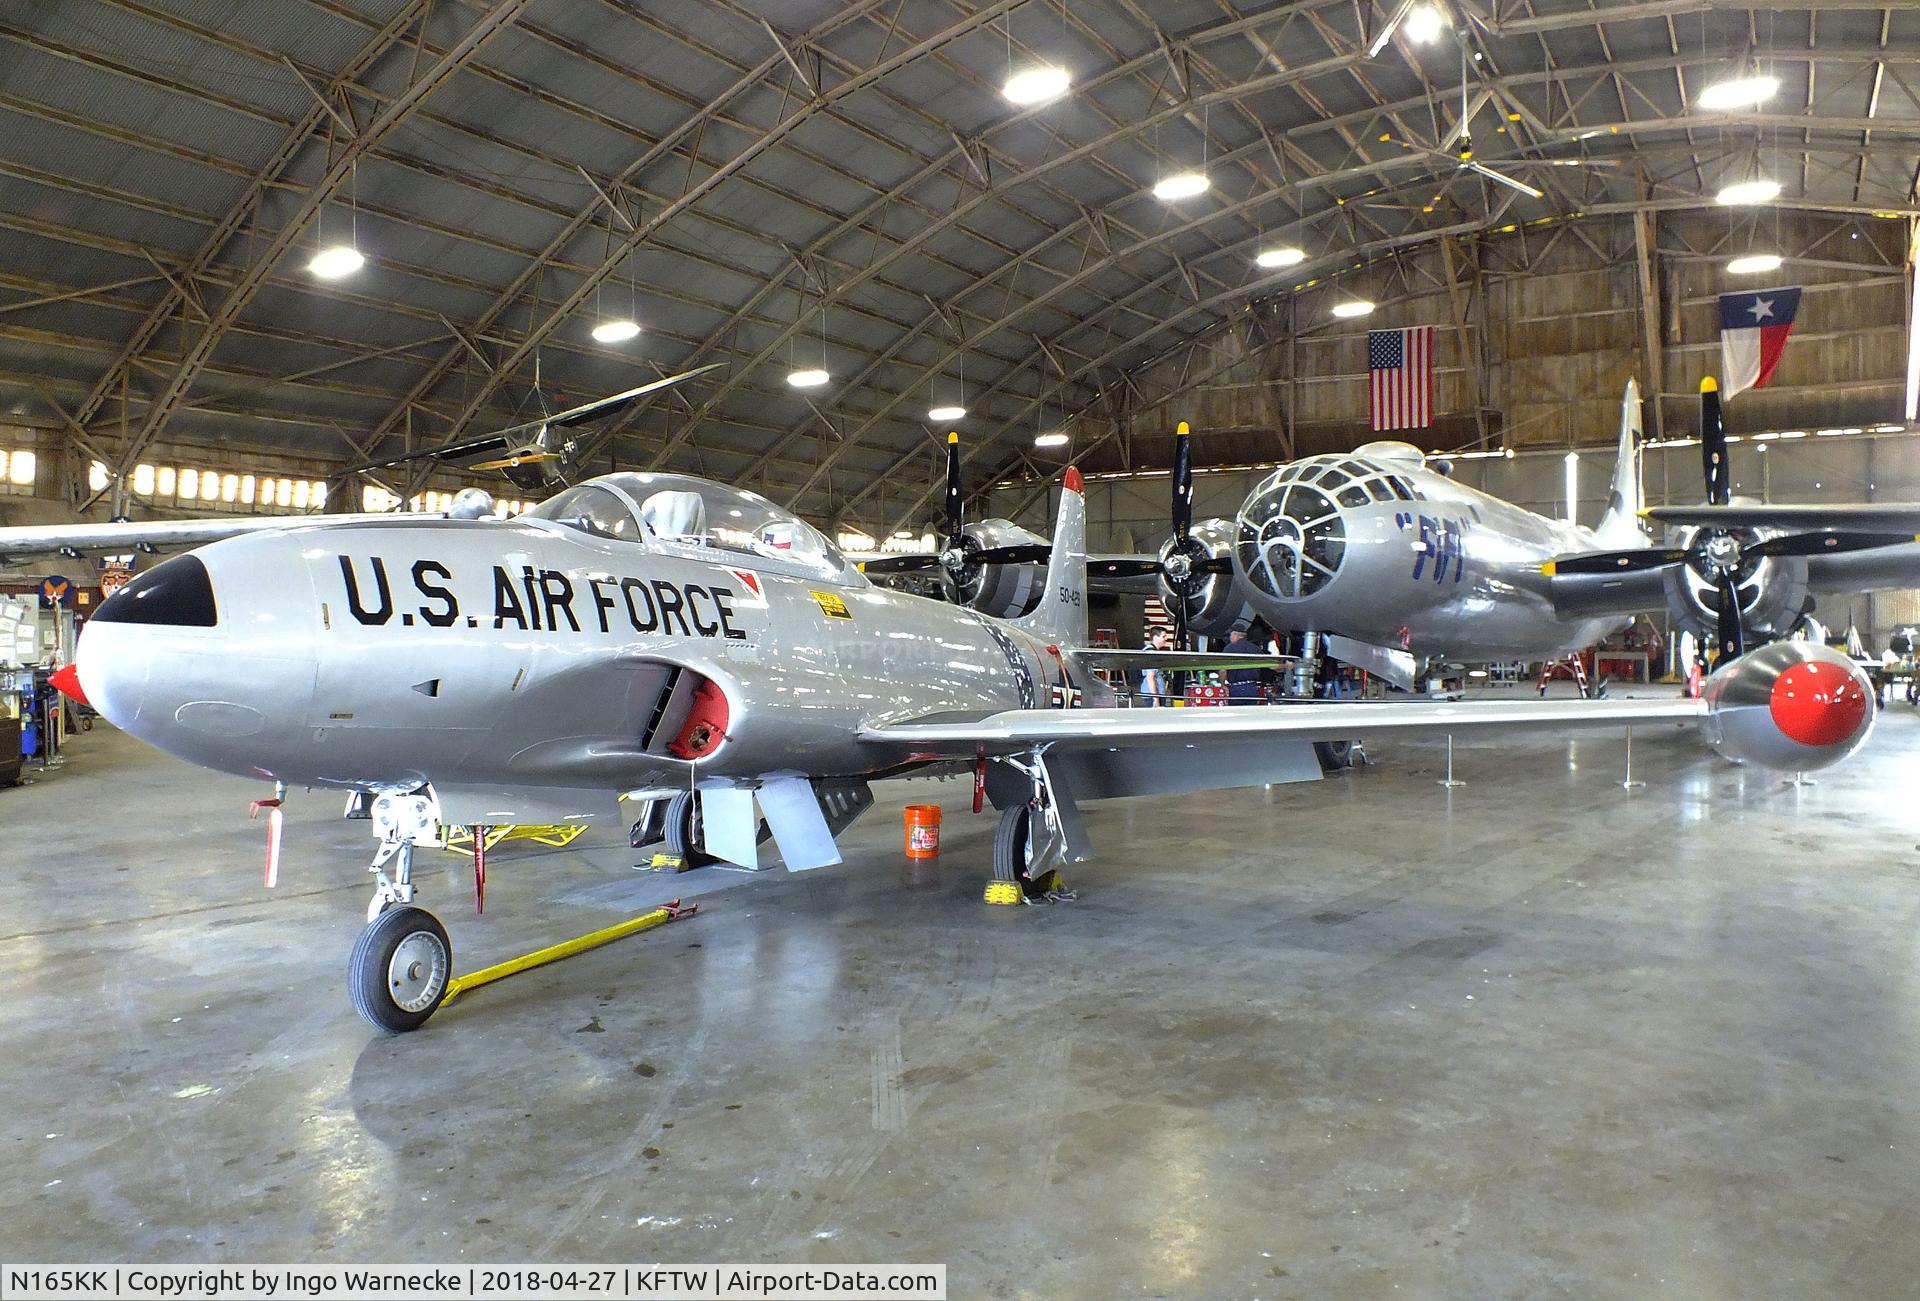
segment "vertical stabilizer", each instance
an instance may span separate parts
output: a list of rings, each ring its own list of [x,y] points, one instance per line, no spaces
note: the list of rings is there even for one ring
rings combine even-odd
[[[1641,483],[1641,450],[1642,434],[1641,401],[1636,381],[1628,379],[1622,401],[1617,455],[1607,508],[1595,531],[1597,536],[1610,546],[1625,548],[1643,543],[1646,537],[1640,519],[1644,498]]]
[[[1041,603],[1029,614],[1008,621],[1013,626],[1063,648],[1084,646],[1087,638],[1086,554],[1086,514],[1083,479],[1077,467],[1069,467],[1065,473]]]

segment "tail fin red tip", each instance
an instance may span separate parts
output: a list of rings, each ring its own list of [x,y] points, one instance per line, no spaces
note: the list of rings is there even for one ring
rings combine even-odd
[[[1070,466],[1065,470],[1064,483],[1065,490],[1084,494],[1085,489],[1083,477],[1076,466]]]
[[[71,663],[49,675],[49,683],[60,692],[83,706],[89,704],[80,685],[76,666]]]

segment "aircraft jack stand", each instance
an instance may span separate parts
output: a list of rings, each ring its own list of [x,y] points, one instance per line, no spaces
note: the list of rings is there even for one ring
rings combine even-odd
[[[695,914],[699,908],[697,904],[682,905],[680,899],[674,899],[654,910],[608,927],[514,958],[488,966],[450,980],[441,1002],[442,1007],[460,995],[487,984],[591,950],[632,934]]]

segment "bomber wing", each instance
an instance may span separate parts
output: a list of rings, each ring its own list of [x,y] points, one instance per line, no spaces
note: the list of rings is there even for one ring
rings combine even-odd
[[[1238,669],[1276,669],[1288,667],[1296,661],[1293,656],[1248,655],[1213,652],[1192,652],[1172,650],[1085,648],[1071,650],[1071,657],[1079,664],[1090,669],[1121,671],[1159,670],[1172,672],[1185,671],[1222,671]]]
[[[1858,531],[1920,535],[1920,505],[1905,503],[1860,503],[1856,504],[1747,504],[1653,507],[1644,512],[1648,518],[1671,525],[1737,528],[1775,528],[1798,531]]]

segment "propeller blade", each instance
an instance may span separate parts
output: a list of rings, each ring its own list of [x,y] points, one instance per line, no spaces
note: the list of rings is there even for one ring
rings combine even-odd
[[[1190,426],[1182,420],[1177,426],[1172,475],[1172,498],[1171,517],[1174,537],[1184,540],[1190,533],[1192,510],[1193,489],[1190,438]]]
[[[1711,376],[1706,376],[1700,383],[1700,429],[1704,476],[1708,503],[1714,505],[1727,505],[1731,495],[1731,476],[1721,403],[1717,383]]]
[[[505,469],[525,464],[530,464],[557,458],[558,454],[550,452],[528,449],[503,458],[478,462],[466,467],[471,470],[490,470]]]
[[[1047,563],[1052,555],[1050,546],[1043,544],[1020,544],[982,549],[969,555],[970,561],[980,564],[993,564],[997,565]]]
[[[1559,558],[1542,567],[1542,572],[1549,575],[1609,574],[1642,571],[1684,562],[1689,554],[1685,548],[1639,548],[1618,551],[1586,553]]]
[[[920,572],[940,568],[940,559],[937,555],[914,553],[875,557],[858,563],[858,568],[865,573],[875,574]]]
[[[1187,608],[1188,580],[1183,580],[1177,587],[1171,613],[1173,618],[1175,649],[1188,649],[1187,626]]]
[[[1482,164],[1467,160],[1463,165],[1473,171],[1498,183],[1505,185],[1534,199],[1544,198],[1544,192],[1540,189]]]
[[[1913,535],[1834,531],[1793,534],[1765,539],[1743,548],[1743,554],[1774,557],[1836,554],[1909,544],[1914,540]]]
[[[1717,637],[1719,648],[1718,666],[1740,656],[1744,651],[1737,582],[1731,572],[1722,572],[1718,586],[1720,597],[1717,618]]]
[[[1219,557],[1209,557],[1194,562],[1192,572],[1196,574],[1233,574],[1233,560],[1229,557],[1221,556]]]
[[[945,515],[947,545],[949,549],[958,549],[964,545],[961,469],[961,458],[958,432],[950,432],[948,436],[944,511]]]
[[[1160,574],[1162,568],[1157,559],[1112,558],[1103,560],[1089,559],[1087,563],[1087,572],[1090,577],[1119,578],[1142,577]]]

